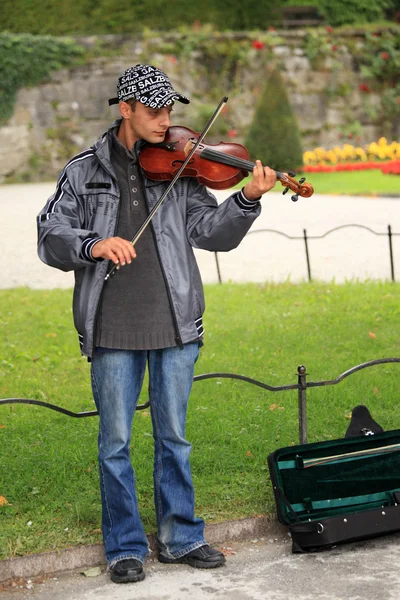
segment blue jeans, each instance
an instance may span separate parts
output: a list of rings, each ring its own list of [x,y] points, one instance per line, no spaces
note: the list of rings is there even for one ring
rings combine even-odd
[[[102,506],[102,530],[106,557],[111,567],[119,560],[132,557],[143,562],[148,552],[148,541],[139,515],[135,485],[135,473],[130,460],[130,445],[132,424],[147,364],[149,371],[149,392],[154,441],[154,493],[159,551],[166,556],[178,558],[204,544],[204,521],[194,517],[194,494],[189,461],[191,445],[184,437],[188,400],[193,380],[194,366],[199,354],[199,343],[187,343],[183,348],[175,347],[151,351],[129,350],[97,349],[93,356],[91,366],[93,395],[100,417],[98,441],[100,479]]]

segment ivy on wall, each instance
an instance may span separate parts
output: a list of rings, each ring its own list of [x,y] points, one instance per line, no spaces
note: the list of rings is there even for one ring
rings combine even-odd
[[[52,72],[77,64],[83,60],[85,49],[72,40],[67,38],[59,39],[49,36],[36,36],[29,34],[17,34],[2,32],[0,36],[0,125],[5,123],[12,116],[17,92],[20,88],[34,86],[47,80]]]
[[[400,118],[400,28],[397,24],[389,28],[377,27],[371,30],[365,29],[361,37],[360,32],[352,37],[343,37],[344,29],[336,29],[329,26],[308,31],[304,41],[304,51],[314,69],[319,70],[327,70],[327,63],[332,74],[332,84],[327,89],[331,97],[348,95],[352,92],[352,88],[344,84],[334,85],[335,76],[342,68],[342,60],[344,53],[350,54],[354,72],[358,74],[359,80],[359,90],[363,106],[371,122],[382,125],[384,135],[391,137],[394,123]],[[354,128],[362,128],[358,122],[349,123],[349,137],[357,136]],[[370,101],[370,97],[373,93],[379,95],[380,100],[379,104]]]

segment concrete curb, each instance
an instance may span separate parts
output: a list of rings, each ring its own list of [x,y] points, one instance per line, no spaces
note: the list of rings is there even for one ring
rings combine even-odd
[[[27,578],[58,573],[102,565],[106,563],[102,544],[94,544],[94,545],[75,547],[62,550],[15,558],[0,561],[0,583],[10,579]],[[232,541],[242,541],[267,536],[279,537],[286,535],[286,528],[270,517],[263,516],[259,517],[241,519],[206,525],[205,532],[206,539],[211,545]],[[150,547],[156,554],[156,543],[154,535],[148,535]]]

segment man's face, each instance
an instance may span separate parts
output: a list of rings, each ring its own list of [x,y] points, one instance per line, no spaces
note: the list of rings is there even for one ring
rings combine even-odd
[[[142,139],[151,143],[159,143],[163,141],[166,133],[171,124],[170,116],[173,109],[173,104],[159,109],[150,108],[137,101],[134,106],[130,108],[129,124],[135,141]]]

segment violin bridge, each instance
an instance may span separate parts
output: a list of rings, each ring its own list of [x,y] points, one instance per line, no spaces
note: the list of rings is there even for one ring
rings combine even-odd
[[[183,150],[186,157],[188,155],[196,143],[189,139],[185,145]]]

